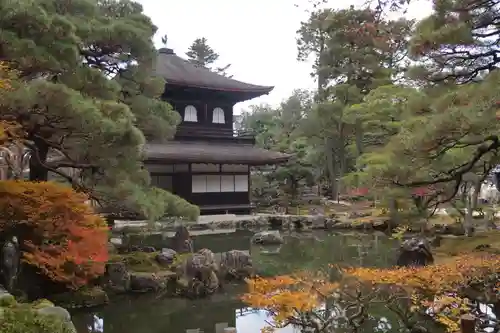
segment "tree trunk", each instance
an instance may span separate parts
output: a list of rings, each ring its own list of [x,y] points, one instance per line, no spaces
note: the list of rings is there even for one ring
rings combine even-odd
[[[336,171],[335,162],[333,154],[332,139],[328,137],[324,137],[325,145],[325,150],[327,161],[327,165],[330,183],[331,192],[332,200],[337,200],[337,195],[338,191],[337,188],[336,175]]]
[[[473,213],[474,209],[473,200],[474,194],[469,192],[472,190],[470,188],[466,196],[466,210],[464,218],[464,223],[465,235],[469,237],[472,237],[473,233]]]
[[[29,162],[29,181],[48,181],[48,170],[43,166],[46,162],[49,149],[48,145],[47,145],[41,140],[33,140],[36,151],[31,151],[31,156]]]
[[[362,123],[360,119],[356,119],[355,128],[356,138],[356,142],[357,158],[358,158],[362,155],[363,151],[363,132]]]
[[[389,206],[389,212],[390,216],[389,221],[389,231],[393,230],[393,229],[399,225],[399,210],[397,199],[390,199]]]
[[[340,133],[339,142],[339,163],[338,184],[338,197],[340,200],[340,193],[344,190],[342,187],[342,180],[347,169],[347,157],[345,140],[344,133],[344,126],[342,125]]]

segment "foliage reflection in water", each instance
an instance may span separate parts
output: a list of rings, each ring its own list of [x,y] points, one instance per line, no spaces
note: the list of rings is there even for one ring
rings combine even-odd
[[[230,327],[237,327],[238,333],[257,333],[264,327],[268,318],[265,312],[246,308],[239,299],[239,295],[247,288],[241,285],[228,285],[225,289],[208,299],[196,300],[157,298],[153,295],[131,296],[114,299],[111,304],[94,312],[76,312],[73,317],[78,333],[132,333],[195,332],[197,328],[205,333],[215,333],[226,324]],[[286,241],[280,248],[249,247],[255,264],[263,275],[285,274],[298,270],[317,270],[325,267],[330,263],[345,265],[388,267],[394,265],[397,245],[395,241],[381,234],[330,234],[319,232],[311,234],[292,234],[285,237]],[[396,332],[400,325],[395,317],[381,306],[371,308],[369,320],[364,324],[366,332]],[[211,240],[217,243],[217,248],[221,247],[221,237],[204,236],[203,247],[211,248]],[[248,243],[248,234],[240,234],[239,245],[244,241]],[[299,332],[291,327],[279,331],[283,333]],[[231,244],[238,239],[232,239]],[[231,250],[227,248],[220,251]]]

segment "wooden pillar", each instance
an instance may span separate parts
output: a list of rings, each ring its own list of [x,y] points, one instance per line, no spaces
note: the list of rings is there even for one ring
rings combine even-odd
[[[476,319],[473,315],[469,314],[463,314],[460,319],[461,333],[475,333],[475,329]]]

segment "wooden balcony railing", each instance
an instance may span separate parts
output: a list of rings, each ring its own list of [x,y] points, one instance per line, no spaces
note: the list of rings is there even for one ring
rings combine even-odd
[[[178,139],[185,139],[190,140],[190,139],[214,141],[239,142],[253,144],[255,143],[255,136],[252,131],[244,130],[235,130],[231,128],[216,127],[210,128],[212,127],[191,126],[179,125],[175,137]]]

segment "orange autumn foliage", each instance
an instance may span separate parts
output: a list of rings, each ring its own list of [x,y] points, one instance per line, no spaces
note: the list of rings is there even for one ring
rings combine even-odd
[[[22,136],[22,129],[20,125],[14,122],[0,120],[0,147],[9,143],[13,143],[14,142],[19,141]]]
[[[387,304],[397,299],[407,298],[413,313],[427,314],[452,332],[458,329],[461,315],[469,312],[471,303],[459,293],[472,284],[480,285],[487,289],[493,289],[493,293],[499,294],[500,256],[492,254],[469,254],[454,258],[442,263],[420,268],[400,268],[382,269],[358,267],[342,269],[343,274],[339,283],[333,283],[325,279],[313,277],[309,274],[303,274],[270,278],[258,278],[247,281],[249,290],[242,298],[249,306],[266,310],[272,316],[273,322],[264,330],[269,331],[299,322],[305,313],[313,312],[329,300],[339,300],[340,295],[360,293],[364,294],[365,301],[381,302]],[[355,298],[348,302],[356,302]]]
[[[17,138],[19,138],[21,133],[20,125],[13,121],[0,120],[0,146],[13,141]],[[17,72],[11,69],[6,62],[0,62],[0,92],[7,92],[13,90],[13,83],[17,78]],[[0,97],[1,100],[1,94]]]
[[[412,311],[426,312],[430,310],[435,320],[445,326],[449,332],[455,332],[459,330],[460,316],[470,311],[470,303],[468,299],[463,297],[464,289],[474,284],[482,286],[481,292],[492,292],[496,294],[500,293],[500,256],[496,254],[464,254],[439,264],[416,268],[375,269],[371,268],[351,268],[343,270],[346,274],[376,285],[394,285],[402,287],[411,295]]]
[[[24,262],[37,268],[40,273],[57,282],[65,284],[69,287],[76,288],[86,284],[104,273],[105,263],[108,259],[107,246],[108,237],[106,223],[101,217],[95,214],[90,206],[86,203],[87,197],[83,194],[77,193],[70,188],[53,182],[33,182],[8,180],[0,182],[0,234],[17,236],[23,255]]]
[[[301,273],[291,276],[278,276],[271,278],[257,278],[247,280],[249,291],[241,297],[243,301],[253,307],[265,309],[272,314],[274,322],[277,327],[286,325],[287,319],[303,312],[310,311],[317,307],[324,301],[323,296],[328,295],[333,291],[337,289],[339,285],[336,283],[330,283],[322,278],[305,273]]]
[[[362,280],[378,284],[392,284],[413,289],[420,293],[427,293],[436,294],[454,290],[475,280],[484,278],[491,275],[500,273],[500,256],[493,254],[469,254],[449,259],[444,263],[417,268],[405,268],[407,267],[388,269],[362,268],[348,268],[343,271],[349,275],[354,276]]]
[[[6,62],[0,62],[0,90],[8,90],[12,88],[12,82],[17,76],[17,75],[16,71],[12,70],[8,65]]]

